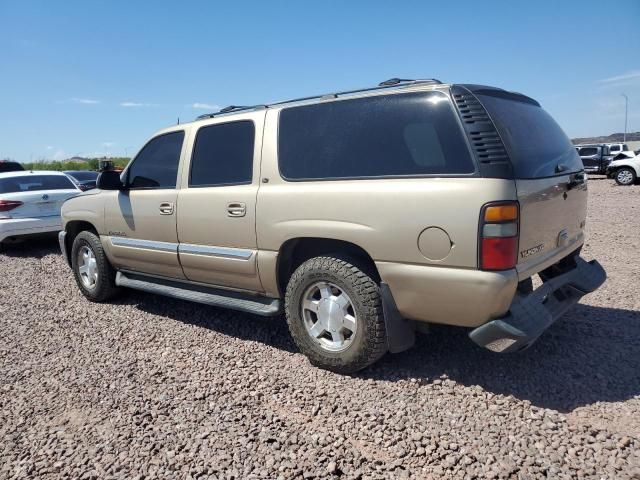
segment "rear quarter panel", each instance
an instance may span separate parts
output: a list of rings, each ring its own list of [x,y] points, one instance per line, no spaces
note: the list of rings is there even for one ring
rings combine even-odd
[[[288,182],[280,176],[277,159],[277,111],[271,111],[267,114],[261,176],[269,182],[262,183],[258,194],[257,211],[257,238],[260,251],[277,252],[282,244],[291,238],[312,237],[344,240],[359,245],[377,262],[389,262],[469,269],[477,269],[477,242],[479,213],[482,205],[491,201],[517,199],[513,180],[485,179],[476,177],[456,178],[413,178]],[[429,227],[438,227],[448,234],[451,244],[449,253],[442,258],[427,258],[419,248],[419,234]],[[266,278],[272,273],[260,271],[265,286],[275,282],[274,278]]]

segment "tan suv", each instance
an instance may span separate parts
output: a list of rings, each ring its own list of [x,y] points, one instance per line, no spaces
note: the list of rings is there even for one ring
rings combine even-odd
[[[285,314],[297,347],[316,365],[339,372],[353,372],[373,363],[388,351],[398,352],[413,345],[415,326],[421,322],[469,327],[472,341],[493,351],[510,352],[526,348],[571,305],[603,283],[606,274],[596,261],[586,262],[580,257],[587,206],[587,186],[580,158],[562,130],[535,100],[517,93],[479,85],[447,85],[435,80],[390,80],[377,87],[251,107],[233,107],[160,131],[140,151],[121,175],[105,171],[98,180],[98,189],[67,201],[63,207],[64,230],[60,234],[60,244],[83,294],[92,301],[106,301],[122,286],[261,315]],[[538,273],[543,285],[533,291],[531,277]]]

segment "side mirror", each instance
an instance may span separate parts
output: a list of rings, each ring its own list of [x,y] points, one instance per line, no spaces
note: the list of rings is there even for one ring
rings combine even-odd
[[[120,190],[124,189],[124,185],[121,180],[119,172],[111,171],[103,171],[98,177],[96,187],[103,190]]]

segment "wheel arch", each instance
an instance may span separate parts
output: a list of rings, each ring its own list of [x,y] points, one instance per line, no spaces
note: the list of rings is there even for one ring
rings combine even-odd
[[[372,257],[365,249],[354,243],[338,239],[319,237],[299,237],[286,240],[279,249],[276,265],[276,275],[279,292],[284,296],[289,278],[302,263],[311,258],[329,254],[341,254],[352,258],[358,262],[357,266],[366,268],[374,280],[379,283],[381,279],[378,270]]]
[[[66,249],[65,250],[67,258],[65,259],[70,263],[71,255],[71,251],[74,241],[78,234],[84,231],[89,231],[97,235],[99,235],[96,227],[90,222],[83,220],[71,220],[66,223],[65,228],[66,235],[64,240]]]

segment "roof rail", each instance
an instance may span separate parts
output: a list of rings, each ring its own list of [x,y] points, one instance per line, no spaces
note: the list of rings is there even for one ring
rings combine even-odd
[[[382,82],[377,86],[384,87],[397,85],[403,83],[425,83],[442,84],[441,80],[435,79],[410,79],[392,78]]]
[[[211,118],[223,114],[240,111],[247,110],[266,108],[266,105],[241,106],[234,105],[230,105],[215,112],[204,114],[197,117],[196,120]]]
[[[326,94],[316,95],[298,98],[275,102],[268,104],[262,104],[250,106],[241,106],[231,105],[216,112],[201,115],[196,118],[196,120],[211,118],[219,115],[246,110],[254,110],[291,103],[301,102],[311,100],[319,99],[324,100],[337,98],[338,96],[361,93],[391,87],[402,84],[412,85],[413,84],[442,84],[441,80],[433,79],[407,79],[393,78],[380,83],[374,87],[363,88]]]

